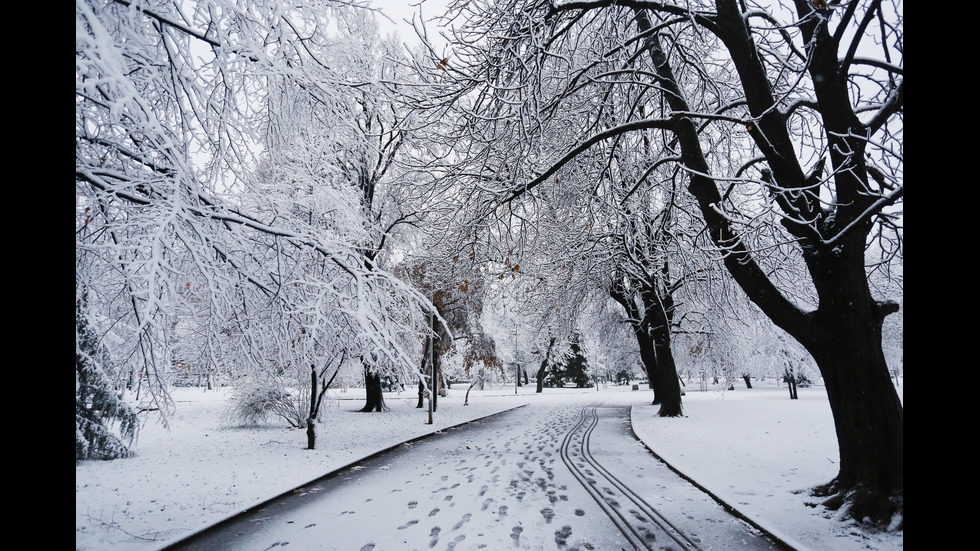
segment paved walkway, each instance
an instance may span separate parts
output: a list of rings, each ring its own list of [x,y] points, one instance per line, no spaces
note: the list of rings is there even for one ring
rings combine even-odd
[[[449,430],[354,465],[167,548],[173,550],[205,550],[268,551],[285,546],[294,550],[393,551],[444,549],[449,551],[518,549],[597,550],[768,550],[779,549],[749,526],[724,511],[717,503],[658,461],[630,432],[628,406],[583,401],[578,404],[525,407]]]

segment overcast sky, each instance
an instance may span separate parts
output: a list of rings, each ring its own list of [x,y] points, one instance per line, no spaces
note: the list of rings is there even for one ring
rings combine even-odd
[[[383,18],[378,18],[383,30],[397,29],[402,41],[415,41],[415,33],[409,24],[403,20],[411,20],[414,15],[417,19],[420,9],[419,5],[420,1],[422,17],[429,18],[435,15],[441,15],[449,0],[400,0],[370,0],[372,5],[382,10],[394,23],[387,21]],[[430,33],[434,33],[435,29],[430,29]]]

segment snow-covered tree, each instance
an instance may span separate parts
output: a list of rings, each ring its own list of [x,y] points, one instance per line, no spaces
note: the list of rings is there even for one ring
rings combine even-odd
[[[87,318],[86,300],[84,293],[76,298],[76,460],[95,459],[114,459],[132,456],[131,446],[137,434],[139,425],[137,414],[122,398],[113,363],[108,351],[92,329]]]
[[[376,253],[385,228],[364,204],[363,170],[375,167],[360,161],[364,142],[384,134],[365,129],[363,141],[353,143],[337,136],[366,121],[349,116],[366,97],[357,91],[366,84],[348,63],[324,64],[335,22],[350,18],[348,2],[327,0],[291,5],[266,1],[169,3],[77,0],[76,13],[76,288],[86,287],[97,333],[125,372],[137,373],[146,390],[139,399],[165,414],[170,408],[165,373],[182,352],[175,329],[193,318],[201,355],[213,364],[262,378],[282,368],[309,374],[310,365],[322,366],[346,349],[372,374],[414,374],[417,336],[424,329],[427,299],[379,265]],[[306,142],[298,130],[302,124],[310,125]]]
[[[903,410],[891,381],[882,349],[882,321],[899,307],[893,296],[877,296],[869,286],[869,268],[895,260],[902,248],[904,57],[902,6],[896,2],[695,2],[506,0],[489,5],[452,2],[445,20],[456,22],[449,57],[426,60],[433,91],[417,100],[440,117],[460,122],[446,138],[460,144],[447,163],[447,189],[464,190],[480,219],[496,225],[501,211],[523,216],[523,210],[562,200],[548,189],[557,182],[573,181],[578,160],[593,157],[611,168],[646,138],[652,146],[635,186],[649,185],[645,175],[669,167],[690,197],[712,249],[737,284],[768,318],[807,349],[823,375],[840,440],[841,468],[833,482],[813,492],[857,519],[899,524],[903,507]],[[871,242],[879,243],[877,258],[866,258]]]

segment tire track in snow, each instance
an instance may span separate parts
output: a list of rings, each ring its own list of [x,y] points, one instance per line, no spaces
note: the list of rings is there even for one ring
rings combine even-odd
[[[566,433],[559,450],[562,460],[574,476],[636,549],[654,551],[662,546],[656,542],[662,536],[671,539],[684,551],[700,551],[697,544],[642,498],[601,465],[591,452],[589,444],[592,433],[598,424],[597,408],[601,404],[583,407],[578,423]],[[600,479],[609,484],[597,484]],[[624,509],[623,503],[631,504]]]

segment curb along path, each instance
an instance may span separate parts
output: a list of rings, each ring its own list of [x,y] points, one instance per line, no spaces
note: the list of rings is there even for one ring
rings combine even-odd
[[[511,549],[558,550],[770,551],[778,549],[757,530],[727,512],[707,494],[677,474],[653,454],[632,432],[629,405],[608,406],[583,400],[565,404],[519,408],[413,440],[339,470],[166,548],[170,550],[208,550],[263,551],[288,545],[290,549],[326,551],[404,551],[434,549],[450,551]]]

